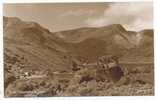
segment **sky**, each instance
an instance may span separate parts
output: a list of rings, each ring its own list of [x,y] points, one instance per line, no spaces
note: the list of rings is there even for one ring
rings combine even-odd
[[[152,2],[126,2],[110,3],[106,2],[104,3],[46,3],[34,4],[36,3],[30,4],[32,3],[24,4],[4,4],[3,7],[3,15],[9,17],[17,17],[25,21],[34,21],[38,23],[42,26],[49,29],[49,30],[53,32],[72,29],[82,27],[99,27],[108,25],[113,24],[120,24],[124,26],[127,30],[138,31],[145,29],[149,29],[153,28],[153,6]]]

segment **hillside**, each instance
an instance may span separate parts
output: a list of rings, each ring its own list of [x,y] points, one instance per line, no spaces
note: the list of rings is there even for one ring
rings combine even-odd
[[[64,57],[66,50],[64,47],[64,46],[65,45],[61,46],[63,44],[62,40],[61,40],[55,36],[48,30],[42,27],[38,24],[34,22],[25,22],[17,18],[10,18],[4,17],[4,51],[6,52],[10,51],[11,53],[24,56],[25,58],[29,60],[30,63],[39,68],[41,67],[44,68],[58,68],[61,66],[66,66],[63,64],[66,64],[62,57]]]
[[[104,55],[116,55],[120,57],[120,59],[128,61],[132,58],[137,58],[140,60],[146,60],[148,61],[152,59],[154,54],[153,41],[153,30],[144,30],[139,32],[127,31],[122,25],[118,24],[109,25],[104,27],[94,28],[81,28],[70,30],[65,31],[57,32],[54,33],[34,22],[27,22],[23,21],[18,18],[10,17],[12,18],[4,17],[4,48],[7,49],[11,50],[11,52],[14,52],[20,55],[23,55],[30,60],[31,63],[41,67],[46,66],[51,68],[51,66],[57,66],[66,67],[63,65],[69,65],[69,59],[73,58],[74,59],[78,59],[83,58],[92,62],[96,61],[97,57]],[[70,66],[66,66],[67,68]],[[63,59],[66,58],[67,56],[67,59]]]
[[[150,30],[145,30],[138,32],[131,31],[127,31],[122,25],[118,24],[112,24],[114,25],[109,25],[104,27],[94,28],[82,28],[64,31],[53,33],[55,34],[59,37],[63,39],[64,41],[70,45],[69,50],[67,50],[78,56],[82,56],[82,58],[86,58],[91,62],[96,60],[97,58],[98,57],[102,55],[115,55],[119,56],[122,60],[126,60],[125,59],[128,61],[132,59],[130,58],[136,58],[144,60],[153,59],[154,52],[153,43],[153,30],[149,29]]]
[[[153,29],[147,29],[137,32],[126,30],[122,25],[118,24],[114,24],[102,27],[95,28],[87,27],[63,31],[57,32],[51,32],[47,29],[35,22],[27,22],[15,17],[3,17],[4,25],[4,70],[5,96],[34,96],[34,94],[32,93],[17,93],[20,91],[39,91],[35,96],[64,96],[100,95],[153,95],[153,74],[154,48]],[[124,62],[123,66],[121,65],[124,74],[123,81],[128,83],[122,83],[121,88],[117,86],[110,82],[103,82],[103,80],[97,81],[99,77],[98,78],[96,70],[98,69],[97,65],[91,65],[91,67],[84,66],[84,64],[89,63],[88,65],[97,62],[98,58],[109,55],[119,56],[119,62]],[[126,94],[122,92],[126,88],[130,88],[133,87],[130,94]],[[149,91],[138,93],[137,91],[141,90],[142,86],[146,86],[142,88],[149,89]],[[85,80],[89,83],[79,83],[79,81],[85,81]],[[71,92],[71,88],[77,91],[75,93]],[[119,88],[120,88],[117,94],[114,92]],[[81,68],[72,69],[76,66]],[[45,89],[44,93],[39,92]],[[55,91],[59,88],[59,92]],[[15,95],[12,91],[16,91]],[[136,87],[140,89],[136,90]],[[114,91],[112,93],[112,87]],[[100,77],[105,75],[102,74]],[[96,92],[93,90],[97,89]],[[94,84],[96,86],[91,86]],[[104,92],[106,90],[109,92]],[[77,87],[81,87],[80,89]],[[92,92],[90,90],[91,88]]]

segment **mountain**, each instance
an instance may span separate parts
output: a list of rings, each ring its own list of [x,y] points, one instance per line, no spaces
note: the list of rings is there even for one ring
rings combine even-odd
[[[62,59],[64,56],[66,52],[66,48],[65,50],[62,40],[57,37],[53,34],[47,29],[44,28],[38,24],[34,22],[25,22],[19,19],[20,18],[10,17],[4,17],[4,51],[6,54],[10,53],[14,55],[18,55],[23,56],[27,59],[29,60],[27,61],[33,65],[31,66],[34,66],[38,68],[51,68],[58,69],[68,65],[66,65],[66,60]],[[62,44],[63,46],[61,46]]]
[[[50,32],[48,29],[44,28],[35,22],[27,22],[15,17],[4,17],[4,53],[10,53],[24,56],[28,61],[32,65],[38,68],[49,68],[55,70],[60,70],[64,69],[69,70],[72,60],[76,60],[80,61],[84,59],[90,62],[95,62],[98,57],[105,55],[115,55],[119,56],[121,60],[126,61],[136,61],[136,59],[140,61],[153,61],[154,50],[153,43],[153,30],[143,30],[139,32],[127,31],[122,25],[118,24],[114,24],[102,27],[95,28],[87,27],[70,30],[63,31],[57,32]]]
[[[57,34],[58,37],[62,38],[65,42],[70,43],[71,46],[69,52],[71,49],[71,52],[79,57],[80,56],[82,57],[80,58],[85,58],[92,62],[93,60],[94,62],[97,58],[98,57],[102,55],[115,55],[120,56],[121,60],[125,60],[127,61],[135,59],[134,61],[136,61],[137,58],[140,59],[144,60],[153,59],[154,52],[153,43],[153,30],[151,29],[145,30],[138,32],[131,31],[127,31],[122,25],[118,24],[114,24],[106,26],[97,28],[81,28],[70,30],[53,33],[56,34]]]

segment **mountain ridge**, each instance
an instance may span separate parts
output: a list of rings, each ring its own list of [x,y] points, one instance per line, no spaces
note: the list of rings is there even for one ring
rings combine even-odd
[[[154,53],[153,42],[153,30],[145,30],[138,32],[131,31],[127,31],[123,26],[119,24],[115,24],[107,26],[97,28],[90,28],[88,27],[69,30],[57,32],[50,32],[48,29],[44,28],[35,22],[27,22],[23,21],[18,18],[16,18],[4,17],[4,50],[6,53],[5,48],[17,54],[26,56],[35,66],[46,66],[47,68],[58,69],[66,69],[70,68],[72,59],[76,59],[81,60],[79,59],[83,58],[91,62],[97,61],[97,57],[111,54],[119,56],[123,59],[125,59],[128,61],[127,57],[132,57],[137,58],[137,57],[141,60],[145,58],[146,60],[146,56],[151,57],[153,57]],[[43,61],[42,63],[41,65],[41,61]]]

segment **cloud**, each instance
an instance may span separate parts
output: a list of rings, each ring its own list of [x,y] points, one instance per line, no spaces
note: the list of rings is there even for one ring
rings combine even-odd
[[[61,17],[75,16],[80,16],[87,15],[91,15],[95,13],[95,11],[93,10],[86,10],[81,9],[77,10],[70,10],[61,15]]]
[[[85,22],[85,23],[87,26],[96,27],[103,26],[111,24],[121,24],[126,28],[129,30],[133,30],[137,31],[148,28],[153,28],[153,11],[152,2],[142,2],[144,3],[134,2],[136,3],[132,2],[134,3],[118,3],[110,4],[110,6],[106,9],[102,15],[97,17],[98,18],[88,18]]]

